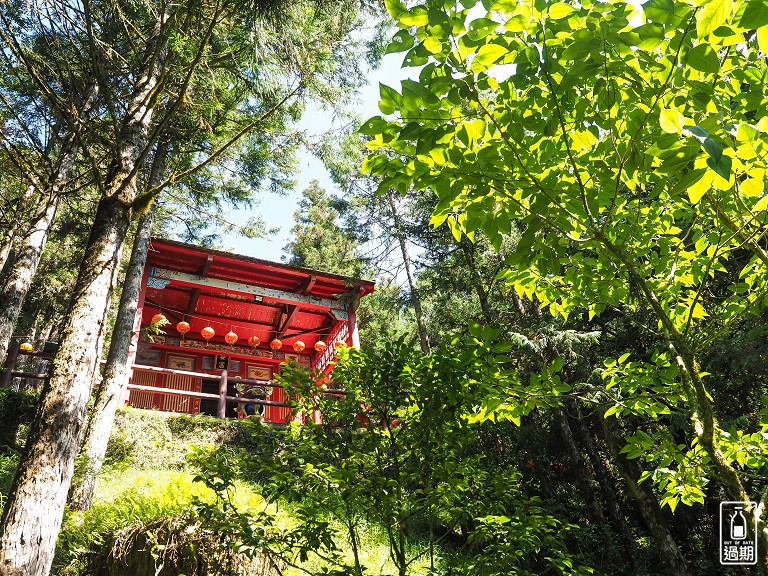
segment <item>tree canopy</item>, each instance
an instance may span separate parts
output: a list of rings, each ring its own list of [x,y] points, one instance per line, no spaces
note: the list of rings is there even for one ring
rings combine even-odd
[[[431,223],[448,225],[457,240],[481,230],[497,247],[513,232],[520,237],[501,274],[521,296],[534,299],[556,316],[586,313],[589,319],[617,311],[648,310],[658,339],[643,355],[624,354],[606,362],[602,372],[611,404],[605,416],[634,415],[662,422],[681,409],[692,419],[685,443],[670,442],[662,426],[628,437],[631,456],[654,455],[652,476],[669,507],[703,501],[706,483],[716,478],[734,500],[756,499],[761,487],[746,488],[749,474],[766,463],[759,431],[720,428],[712,398],[714,383],[700,367],[701,357],[712,343],[747,316],[760,314],[765,304],[768,259],[763,239],[768,198],[765,192],[767,127],[765,86],[768,16],[763,2],[686,2],[651,0],[638,9],[628,3],[472,1],[407,5],[395,0],[386,4],[401,28],[387,50],[405,53],[404,66],[420,67],[419,81],[404,80],[399,87],[381,86],[380,116],[368,120],[360,130],[371,137],[365,169],[381,178],[380,190],[430,190],[438,197]]]

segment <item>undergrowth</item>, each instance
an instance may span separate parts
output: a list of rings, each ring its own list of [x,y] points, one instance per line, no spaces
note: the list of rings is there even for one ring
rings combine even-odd
[[[212,454],[231,456],[232,468],[238,477],[234,482],[231,505],[245,515],[268,510],[274,521],[273,528],[282,533],[290,533],[300,522],[297,511],[300,504],[281,501],[267,507],[250,466],[237,466],[239,458],[259,458],[259,445],[264,449],[264,442],[254,441],[254,435],[270,434],[270,428],[246,422],[127,409],[118,412],[110,440],[104,468],[99,476],[93,507],[85,512],[66,511],[58,543],[52,576],[87,576],[94,573],[92,568],[125,542],[127,535],[151,532],[161,525],[183,525],[208,529],[199,520],[197,504],[214,502],[217,495],[194,477],[199,473],[198,461]],[[0,447],[0,497],[9,492],[19,457],[17,447],[23,445],[25,428],[33,413],[29,410],[32,399],[0,396],[0,408],[24,407],[23,413],[10,421],[6,437],[21,441],[14,446]],[[385,530],[373,525],[360,525],[358,531],[361,561],[372,574],[385,574],[393,571]],[[332,567],[315,556],[302,560],[294,559],[300,568],[283,567],[282,574],[286,576],[326,573]],[[343,525],[336,519],[328,517],[327,521],[333,526],[339,548],[349,550]],[[427,573],[417,568],[412,574]]]
[[[109,443],[105,464],[112,467],[123,466],[139,469],[189,470],[188,454],[193,451],[212,452],[223,447],[254,452],[256,448],[248,422],[235,420],[224,420],[203,415],[192,416],[128,408],[118,411]]]

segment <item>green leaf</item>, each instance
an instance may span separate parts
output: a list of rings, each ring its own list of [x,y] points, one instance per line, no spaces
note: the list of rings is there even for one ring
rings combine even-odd
[[[661,111],[659,120],[662,130],[668,133],[681,133],[685,122],[685,117],[679,111],[672,109],[665,109]]]
[[[367,135],[376,135],[382,133],[389,123],[380,116],[374,116],[366,121],[358,130],[359,133]]]
[[[405,4],[400,0],[385,0],[385,6],[387,10],[392,17],[396,19],[403,13],[407,12],[407,8]]]
[[[758,45],[760,50],[764,55],[768,54],[768,26],[764,26],[759,28],[757,32],[757,37]]]
[[[461,238],[462,231],[460,226],[455,215],[450,215],[447,219],[447,223],[452,234],[456,242],[460,242]]]
[[[592,39],[585,40],[579,39],[570,44],[563,52],[561,56],[562,59],[568,61],[581,61],[588,57],[593,49],[599,48],[600,44],[600,40],[596,38],[590,38]]]
[[[432,36],[426,38],[423,42],[424,47],[432,54],[439,54],[442,50],[442,44],[440,40]]]
[[[704,139],[703,144],[705,150],[714,161],[717,162],[721,159],[723,153],[723,149],[721,145],[715,140],[709,137]]]
[[[550,18],[556,20],[564,18],[570,15],[573,11],[572,6],[563,2],[558,2],[551,5],[548,12]]]
[[[706,173],[700,177],[687,188],[687,193],[689,197],[691,204],[696,205],[700,200],[710,189],[714,176],[710,173]]]
[[[414,46],[414,38],[408,30],[400,30],[395,34],[385,50],[385,54],[404,52]]]
[[[642,5],[643,12],[649,21],[661,24],[667,24],[671,27],[677,26],[687,18],[690,13],[690,8],[681,2],[676,2],[673,0],[650,0]]]
[[[747,197],[758,197],[762,195],[764,190],[764,182],[762,179],[750,178],[740,183],[739,188],[740,192]]]
[[[686,60],[688,65],[692,68],[701,72],[713,74],[718,72],[720,68],[720,63],[717,54],[709,44],[701,43],[688,52]]]
[[[705,129],[701,127],[693,125],[684,125],[683,128],[683,133],[694,136],[702,142],[709,136],[709,132]]]
[[[467,35],[470,39],[475,41],[480,40],[496,30],[500,25],[500,23],[491,19],[485,18],[481,18],[474,20],[469,23]]]
[[[724,155],[716,160],[713,157],[707,158],[707,165],[719,175],[726,180],[730,179],[732,164],[732,159],[729,157]]]
[[[766,210],[768,207],[768,195],[766,195],[757,202],[752,208],[752,210],[756,212],[760,212]]]
[[[522,32],[526,30],[528,26],[527,20],[521,15],[516,15],[506,20],[504,27],[505,30],[516,33]]]
[[[404,25],[419,27],[427,25],[429,22],[429,17],[426,9],[422,6],[416,6],[408,12],[397,17],[398,21]]]
[[[575,148],[585,150],[591,150],[595,144],[598,140],[596,136],[589,130],[583,131],[575,131],[571,134]]]
[[[750,0],[746,5],[739,20],[738,25],[742,28],[748,29],[748,30],[761,28],[762,27],[768,25],[768,3],[764,0]]]
[[[707,170],[704,168],[697,169],[688,171],[673,187],[669,192],[670,196],[674,198],[683,190],[687,190],[701,179]]]
[[[496,62],[508,53],[508,51],[505,47],[492,43],[481,46],[477,52],[471,63],[471,69],[474,73],[485,71]]]
[[[724,23],[733,10],[733,4],[732,0],[709,0],[701,7],[696,15],[697,27],[697,38],[704,39],[713,31]]]

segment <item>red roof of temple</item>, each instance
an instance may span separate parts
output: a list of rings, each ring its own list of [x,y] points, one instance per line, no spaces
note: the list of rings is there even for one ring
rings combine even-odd
[[[143,314],[144,324],[159,310],[172,322],[165,330],[169,335],[175,335],[175,324],[185,318],[191,325],[189,337],[198,337],[201,329],[210,325],[217,332],[214,341],[222,341],[225,334],[231,330],[239,335],[239,344],[244,345],[250,336],[258,336],[264,344],[279,336],[289,347],[296,339],[302,339],[309,351],[317,340],[326,338],[347,313],[357,307],[357,297],[373,292],[375,284],[371,281],[347,278],[343,276],[167,240],[155,238],[151,244],[148,259],[149,276],[156,280],[147,289]]]

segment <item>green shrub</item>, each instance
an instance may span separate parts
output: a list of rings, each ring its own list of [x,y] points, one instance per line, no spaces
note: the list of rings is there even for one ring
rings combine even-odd
[[[88,574],[87,570],[95,558],[100,557],[112,549],[119,533],[149,525],[161,518],[187,518],[194,513],[196,501],[208,501],[215,498],[214,493],[199,482],[195,482],[193,474],[176,471],[160,470],[110,469],[100,476],[94,506],[86,512],[67,512],[59,538],[54,573],[63,576]],[[263,500],[246,486],[238,483],[235,500],[238,506],[244,510],[264,507]]]
[[[239,449],[251,449],[255,446],[247,423],[234,420],[224,420],[203,415],[193,416],[128,408],[118,411],[110,438],[106,456],[105,465],[115,467],[129,467],[147,470],[151,469],[190,470],[187,455],[193,451],[213,452],[223,446]]]
[[[38,396],[32,393],[17,391],[10,388],[1,388],[0,393],[0,449],[4,451],[20,451],[25,441],[28,427],[35,415],[38,403]]]
[[[12,452],[8,453],[0,453],[0,496],[3,503],[10,490],[19,460],[18,454]]]

